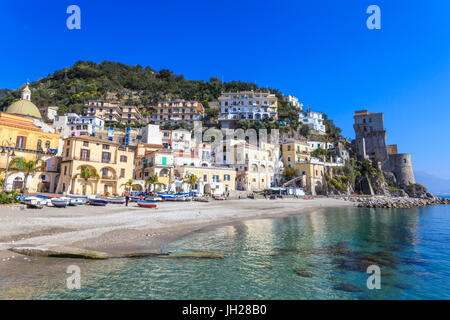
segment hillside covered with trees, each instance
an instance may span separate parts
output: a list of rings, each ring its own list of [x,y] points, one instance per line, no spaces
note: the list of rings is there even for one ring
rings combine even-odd
[[[61,113],[72,112],[81,113],[86,102],[91,99],[117,99],[128,105],[142,106],[145,112],[145,108],[168,99],[181,99],[203,101],[213,101],[217,99],[222,91],[267,90],[281,96],[280,92],[275,89],[261,88],[255,84],[238,81],[223,82],[213,76],[209,81],[197,80],[186,80],[183,75],[176,74],[169,70],[156,71],[149,67],[131,66],[120,63],[104,61],[99,64],[87,61],[79,61],[71,67],[55,72],[30,84],[32,91],[32,100],[37,106],[42,107],[58,105]],[[20,97],[20,89],[9,91],[4,89],[4,96],[0,98],[0,110],[2,110]]]

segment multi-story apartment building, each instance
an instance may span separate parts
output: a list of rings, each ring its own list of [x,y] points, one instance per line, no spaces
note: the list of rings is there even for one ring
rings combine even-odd
[[[126,146],[135,146],[139,143],[140,133],[140,129],[127,127],[125,130],[123,130],[111,127],[107,128],[96,130],[94,135],[96,138],[103,139],[118,143],[118,144]]]
[[[172,182],[174,174],[175,157],[174,152],[166,150],[156,150],[152,151],[146,151],[143,156],[139,156],[136,160],[135,171],[135,175],[136,179],[144,181],[151,176],[156,175],[158,176],[158,182],[163,184],[167,187]]]
[[[117,122],[127,124],[135,124],[143,122],[143,117],[137,107],[133,106],[121,106],[119,102],[110,101],[112,102],[96,100],[90,100],[85,105],[86,109],[86,113],[90,116],[95,116],[99,117],[107,122]]]
[[[236,186],[237,190],[246,190],[250,191],[255,190],[262,190],[272,187],[274,182],[274,178],[278,164],[277,153],[270,150],[271,149],[256,146],[242,141],[230,140],[223,146],[223,150],[217,150],[214,154],[217,163],[232,168],[236,171]]]
[[[95,135],[96,131],[104,129],[105,121],[97,116],[81,116],[77,114],[73,113],[68,113],[68,114],[56,116],[54,119],[53,127],[60,135],[63,139],[74,136],[91,136]]]
[[[190,131],[183,129],[176,130],[161,130],[162,142],[163,146],[167,149],[171,149],[180,153],[193,154],[195,150],[194,141],[192,140],[192,136]]]
[[[157,105],[153,107],[156,111],[152,118],[153,123],[161,125],[165,125],[169,124],[173,125],[178,124],[185,123],[189,125],[194,125],[194,121],[201,121],[204,115],[204,107],[200,102],[194,101],[177,100],[175,101],[170,101],[162,102]]]
[[[326,133],[326,129],[324,121],[324,117],[322,113],[310,111],[303,111],[298,114],[299,116],[299,122],[305,125],[308,125],[311,129],[316,131],[319,134],[324,134]]]
[[[310,147],[306,141],[294,140],[283,142],[282,147],[282,155],[283,163],[285,167],[296,168],[296,164],[304,161],[308,161],[311,159],[310,152]]]
[[[223,93],[219,98],[220,112],[219,121],[222,121],[222,126],[227,127],[231,125],[231,123],[241,120],[260,120],[270,118],[278,118],[277,105],[278,100],[275,94],[272,94],[268,92],[259,92],[247,91],[249,92]]]
[[[134,164],[134,152],[126,147],[110,141],[87,136],[81,137],[70,137],[64,141],[64,146],[61,164],[61,175],[58,186],[57,193],[63,193],[82,194],[84,190],[87,195],[97,195],[95,194],[108,195],[122,194],[125,190],[124,184],[129,180],[133,178]],[[83,167],[97,170],[98,178],[91,177],[87,182],[81,178],[80,174]]]

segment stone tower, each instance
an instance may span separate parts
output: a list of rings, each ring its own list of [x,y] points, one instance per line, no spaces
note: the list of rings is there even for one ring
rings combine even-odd
[[[399,186],[404,187],[415,182],[410,154],[398,154],[397,149],[397,145],[386,145],[386,139],[387,135],[383,125],[384,113],[371,113],[365,110],[356,111],[354,116],[355,144],[358,158],[362,160],[376,160],[380,161],[382,170],[393,173],[396,177]]]

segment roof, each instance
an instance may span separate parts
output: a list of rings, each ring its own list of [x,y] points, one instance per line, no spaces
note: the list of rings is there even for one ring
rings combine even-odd
[[[39,110],[35,104],[28,100],[20,100],[11,104],[6,111],[6,113],[19,115],[32,117],[35,118],[40,119],[42,118],[41,114]]]

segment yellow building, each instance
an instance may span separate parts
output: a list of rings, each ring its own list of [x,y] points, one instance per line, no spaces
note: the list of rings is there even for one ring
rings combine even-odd
[[[198,178],[198,184],[192,189],[197,191],[200,194],[210,194],[221,195],[236,190],[236,171],[231,168],[221,167],[209,167],[181,166],[176,168],[176,172],[175,174],[182,185],[182,179],[192,174]],[[184,184],[185,191],[189,191],[188,186]]]
[[[276,152],[267,148],[262,148],[246,143],[241,142],[231,146],[228,144],[225,148],[228,150],[227,155],[231,153],[232,161],[231,167],[237,171],[236,186],[237,190],[245,190],[249,191],[266,189],[272,187],[274,182],[275,170],[278,161]]]
[[[310,148],[307,142],[296,140],[286,142],[282,146],[282,155],[283,163],[285,167],[289,167],[295,169],[297,168],[297,164],[303,162],[311,160],[310,152]]]
[[[5,147],[0,149],[0,151],[5,150],[5,153],[1,152],[0,157],[1,178],[4,178],[7,160],[7,147],[9,143],[14,150],[14,157],[10,157],[10,161],[14,158],[23,158],[27,161],[39,159],[45,161],[55,157],[59,147],[59,135],[51,132],[44,132],[39,125],[44,125],[41,120],[41,116],[37,107],[31,101],[31,92],[27,85],[22,94],[21,100],[15,102],[7,109],[6,113],[0,112],[0,146]],[[28,192],[36,192],[41,181],[53,185],[58,175],[49,172],[43,180],[41,173],[36,173],[26,181],[23,173],[9,171],[6,185],[7,189],[21,189],[26,182]]]
[[[146,151],[144,156],[140,156],[136,161],[135,171],[135,178],[138,180],[145,180],[153,175],[158,175],[158,182],[168,186],[172,181],[174,165],[174,154],[172,151],[160,150],[156,150],[154,151]]]
[[[92,195],[100,194],[103,195],[120,195],[124,193],[125,189],[124,184],[133,178],[134,164],[134,152],[128,148],[108,140],[100,139],[93,137],[86,136],[84,137],[70,137],[64,141],[64,146],[61,165],[61,177],[57,188],[58,193],[63,193],[82,194],[84,183],[86,186],[86,195]],[[93,178],[86,182],[79,175],[83,167],[96,170],[99,177],[97,180]]]

